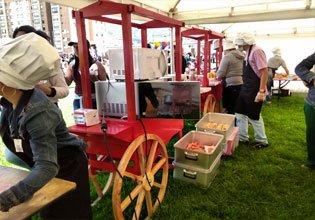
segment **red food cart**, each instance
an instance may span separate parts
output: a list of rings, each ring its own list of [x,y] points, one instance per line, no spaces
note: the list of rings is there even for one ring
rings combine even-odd
[[[100,200],[111,183],[109,179],[103,191],[96,178],[97,171],[104,171],[111,172],[110,178],[114,180],[112,198],[113,212],[116,219],[123,219],[126,211],[134,219],[138,219],[142,216],[151,216],[162,201],[165,195],[168,178],[169,160],[165,146],[174,135],[182,136],[182,130],[184,123],[182,119],[152,119],[145,118],[138,120],[136,115],[132,39],[131,27],[139,28],[141,32],[142,48],[147,46],[147,28],[175,27],[176,39],[176,44],[181,45],[181,34],[180,29],[185,23],[131,4],[116,3],[106,0],[101,0],[97,2],[79,10],[72,12],[76,22],[83,93],[83,108],[92,108],[87,50],[85,26],[85,19],[107,22],[121,25],[123,37],[124,61],[127,107],[127,119],[103,118],[101,124],[89,127],[74,125],[69,130],[85,139],[89,145],[86,152],[89,156],[90,177],[96,188]],[[176,59],[175,67],[177,75],[176,80],[180,80],[181,59]],[[132,22],[132,15],[143,17],[147,20],[141,24]],[[176,47],[175,56],[181,56],[181,47]],[[110,15],[118,15],[117,19]]]
[[[219,39],[220,43],[219,49],[216,53],[216,68],[218,67],[220,62],[222,58],[222,42],[224,35],[211,30],[192,27],[192,28],[181,31],[182,37],[188,38],[192,39],[197,40],[197,75],[201,75],[201,42],[204,41],[204,66],[202,76],[203,74],[202,81],[202,87],[211,87],[211,90],[204,92],[201,89],[201,109],[204,109],[204,113],[210,111],[214,111],[214,105],[216,101],[220,101],[222,98],[222,84],[220,83],[210,84],[207,75],[211,69],[210,50],[211,52],[211,43],[213,39]]]

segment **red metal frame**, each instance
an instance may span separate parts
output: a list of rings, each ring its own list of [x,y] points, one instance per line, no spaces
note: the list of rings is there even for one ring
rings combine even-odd
[[[211,44],[209,40],[215,39],[219,39],[220,41],[220,46],[217,59],[216,60],[220,61],[222,57],[222,40],[224,37],[224,35],[217,32],[211,30],[201,29],[193,27],[193,28],[185,30],[181,32],[182,36],[188,38],[192,39],[197,40],[197,55],[198,53],[197,60],[197,74],[200,75],[200,59],[201,41],[204,41],[205,46],[204,47],[204,66],[203,81],[202,86],[206,87],[207,85],[208,87],[208,79],[207,74],[211,69],[210,54]],[[218,66],[219,63],[215,64]]]
[[[116,24],[121,24],[123,33],[123,42],[124,54],[125,68],[127,99],[127,103],[128,121],[136,121],[135,104],[134,79],[133,66],[132,43],[131,27],[141,28],[142,47],[146,47],[147,40],[146,35],[147,28],[175,27],[176,31],[176,45],[181,45],[180,28],[184,26],[184,22],[179,21],[131,4],[125,4],[113,2],[106,0],[99,0],[99,1],[72,13],[75,17],[78,37],[80,65],[82,77],[83,105],[86,108],[92,108],[90,85],[89,87],[89,81],[88,62],[84,19],[88,19],[113,23]],[[151,19],[153,20],[140,24],[131,23],[131,15],[133,14]],[[176,59],[175,69],[176,71],[176,80],[180,81],[181,65],[181,59]],[[122,20],[104,17],[104,15],[116,15],[121,14],[121,19]],[[176,47],[175,52],[175,56],[181,57],[182,52],[180,47]]]
[[[127,120],[120,119],[106,118],[107,127],[106,134],[109,148],[113,149],[111,153],[115,159],[120,159],[128,146],[135,138],[144,133],[144,131],[140,123],[137,119],[135,104],[134,71],[133,63],[132,36],[131,28],[134,27],[141,29],[142,47],[147,47],[147,28],[154,28],[168,27],[175,28],[176,36],[176,45],[180,45],[182,45],[180,28],[184,26],[183,22],[170,18],[131,4],[125,4],[112,2],[108,0],[99,0],[99,1],[77,11],[73,11],[73,17],[75,18],[78,38],[80,65],[82,79],[83,101],[84,108],[92,108],[91,90],[90,85],[88,62],[88,52],[86,42],[85,19],[89,19],[122,25],[123,40],[125,73],[127,108]],[[101,161],[97,159],[97,155],[101,155],[107,159],[108,153],[105,149],[104,144],[103,133],[99,124],[91,127],[73,126],[69,128],[70,132],[77,134],[84,138],[89,144],[87,151],[92,172],[94,173],[95,169],[101,169],[113,172],[115,171],[113,165],[108,161]],[[158,135],[166,145],[173,136],[177,134],[181,137],[184,124],[183,119],[142,119],[146,132]],[[131,18],[132,14],[151,19],[151,20],[142,24],[132,23]],[[176,59],[175,70],[176,68],[176,78],[179,82],[181,71],[181,59]],[[182,52],[180,46],[175,48],[175,56],[181,57]],[[121,15],[121,20],[105,17],[103,15],[115,15]],[[139,159],[134,158],[136,165]]]

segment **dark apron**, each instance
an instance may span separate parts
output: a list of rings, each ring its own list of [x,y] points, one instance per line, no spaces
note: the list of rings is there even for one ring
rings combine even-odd
[[[255,98],[260,88],[260,79],[256,74],[250,65],[248,60],[251,52],[252,46],[250,46],[249,51],[249,53],[247,57],[247,62],[244,61],[243,66],[243,82],[244,82],[242,87],[236,104],[235,111],[237,113],[243,114],[249,117],[250,119],[255,120],[259,120],[259,118],[263,102],[255,102]]]

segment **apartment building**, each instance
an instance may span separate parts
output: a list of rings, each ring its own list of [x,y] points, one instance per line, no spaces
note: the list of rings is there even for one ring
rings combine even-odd
[[[12,37],[12,34],[15,28],[24,25],[29,25],[33,26],[37,29],[45,31],[51,38],[57,50],[62,53],[63,52],[69,53],[71,51],[67,44],[70,39],[70,8],[48,3],[41,0],[0,0],[0,43],[5,42],[8,38]]]

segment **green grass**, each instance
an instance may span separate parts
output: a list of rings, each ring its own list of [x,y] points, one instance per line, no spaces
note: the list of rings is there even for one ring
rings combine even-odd
[[[197,186],[173,179],[173,170],[170,170],[167,191],[164,199],[152,218],[164,220],[173,219],[177,220],[188,219],[231,219],[244,220],[295,219],[315,220],[315,172],[301,168],[306,156],[305,126],[303,108],[305,94],[294,94],[290,97],[281,97],[278,107],[275,96],[271,105],[264,105],[262,112],[270,147],[258,150],[243,146],[239,146],[235,151],[232,156],[221,159],[221,164],[219,168],[219,172],[208,189],[204,189]],[[109,193],[93,208],[94,220],[113,219],[111,193]],[[193,129],[195,121],[186,121],[183,134]],[[173,144],[177,141],[176,137],[168,145],[169,157],[174,155]],[[107,174],[100,174],[100,182],[105,182]],[[91,195],[94,200],[97,196],[91,184]],[[251,126],[249,130],[252,138],[253,134]],[[130,213],[125,219],[131,219]]]
[[[282,97],[278,105],[275,96],[271,105],[264,105],[262,113],[270,146],[269,148],[258,150],[243,146],[239,146],[231,157],[222,158],[218,174],[207,189],[173,179],[173,171],[170,169],[167,193],[162,203],[151,219],[172,219],[176,220],[189,219],[223,219],[252,220],[257,219],[262,220],[277,219],[281,220],[294,219],[315,219],[315,192],[315,172],[301,168],[306,156],[305,127],[303,108],[305,94],[293,94],[292,97]],[[94,219],[113,219],[111,201],[111,194],[105,196],[94,208]],[[195,121],[185,121],[184,134],[194,128]],[[169,157],[174,155],[173,144],[177,141],[176,137],[168,145]],[[249,132],[253,138],[253,131],[250,126]],[[130,220],[131,215],[125,217]],[[94,192],[91,197],[95,197]]]

